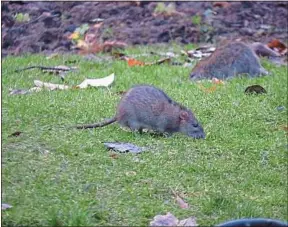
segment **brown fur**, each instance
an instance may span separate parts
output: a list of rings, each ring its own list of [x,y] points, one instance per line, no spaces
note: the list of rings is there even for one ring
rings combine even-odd
[[[115,117],[101,123],[99,123],[81,126],[77,126],[77,129],[101,127],[112,123],[116,121],[122,126],[130,128],[131,130],[142,131],[142,129],[147,129],[156,131],[162,133],[172,134],[176,132],[181,132],[189,136],[196,138],[205,138],[205,134],[201,125],[199,124],[191,110],[175,102],[171,99],[161,90],[153,86],[147,85],[138,85],[129,89],[127,93],[122,98],[118,105],[117,112]]]
[[[248,74],[253,77],[258,76],[262,74],[268,74],[268,72],[262,67],[258,58],[252,48],[242,42],[235,41],[229,42],[219,47],[208,57],[203,59],[195,65],[190,76],[191,80],[202,79],[211,79],[214,77],[220,79],[225,79],[240,74]]]

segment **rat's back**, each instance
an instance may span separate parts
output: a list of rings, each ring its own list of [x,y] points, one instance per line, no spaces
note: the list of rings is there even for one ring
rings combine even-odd
[[[122,98],[118,106],[117,113],[118,122],[123,126],[127,126],[135,130],[140,130],[138,129],[145,128],[152,129],[158,131],[163,131],[166,126],[167,122],[175,122],[179,114],[176,113],[180,111],[180,106],[171,99],[161,90],[153,86],[149,85],[137,85],[128,90],[128,91]]]
[[[247,45],[242,42],[230,42],[227,44],[217,48],[214,53],[207,58],[202,60],[195,66],[190,75],[191,79],[210,78],[217,77],[215,78],[223,79],[234,76],[238,74],[246,73],[252,76],[258,75],[262,73],[266,74],[260,63],[258,58],[253,50]]]

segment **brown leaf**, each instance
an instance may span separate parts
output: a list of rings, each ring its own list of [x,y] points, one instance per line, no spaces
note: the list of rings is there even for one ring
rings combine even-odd
[[[128,58],[127,61],[127,62],[130,67],[135,66],[141,66],[145,65],[145,63],[132,58]]]
[[[120,48],[122,49],[126,47],[127,45],[126,43],[118,41],[106,41],[103,43],[101,43],[96,40],[96,36],[93,34],[88,34],[85,36],[85,40],[79,40],[77,46],[80,49],[79,54],[83,55],[99,53],[100,52],[111,52],[113,48]]]
[[[286,45],[277,39],[275,39],[273,40],[267,44],[269,48],[270,48],[278,52],[282,55],[285,55],[287,53],[287,49]]]
[[[17,131],[8,136],[9,137],[16,137],[21,136],[19,135],[23,132],[19,131]]]
[[[267,57],[277,57],[282,56],[279,53],[273,50],[267,45],[263,44],[259,42],[254,42],[256,43],[252,43],[250,46],[258,56]]]
[[[214,2],[213,5],[213,7],[228,8],[231,6],[231,3],[227,2]]]
[[[141,66],[145,66],[158,65],[162,64],[166,62],[170,62],[171,60],[171,58],[170,57],[161,59],[154,62],[149,63],[145,63],[141,61],[139,61],[133,58],[123,57],[123,59],[125,59],[130,67],[133,66],[137,66],[135,65]]]

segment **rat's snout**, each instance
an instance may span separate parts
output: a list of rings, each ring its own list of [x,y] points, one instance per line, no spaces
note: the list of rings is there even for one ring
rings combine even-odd
[[[197,75],[196,74],[192,72],[190,75],[190,79],[192,79],[192,80],[196,78]]]
[[[206,137],[206,135],[204,131],[200,132],[194,133],[192,133],[188,135],[196,139],[205,139]]]
[[[199,74],[195,72],[192,72],[190,75],[190,79],[192,80],[196,80],[199,79]]]
[[[197,127],[195,127],[192,125],[193,126],[189,128],[187,132],[188,136],[192,137],[196,139],[205,139],[206,137],[206,135],[201,125],[198,124]]]

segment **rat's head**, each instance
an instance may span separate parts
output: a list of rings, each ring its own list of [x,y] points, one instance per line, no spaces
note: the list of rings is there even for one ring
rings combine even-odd
[[[205,139],[205,133],[202,127],[190,110],[181,110],[180,115],[180,132],[194,138],[198,139],[202,138]]]

